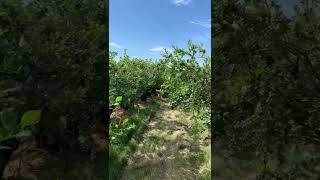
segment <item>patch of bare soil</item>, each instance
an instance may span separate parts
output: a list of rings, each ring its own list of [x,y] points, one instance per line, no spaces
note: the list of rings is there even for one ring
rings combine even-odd
[[[192,180],[201,179],[200,175],[201,171],[201,164],[197,161],[203,157],[200,145],[202,143],[193,141],[189,131],[191,117],[185,114],[184,112],[170,109],[168,103],[161,102],[160,108],[148,125],[148,129],[143,136],[143,140],[139,143],[136,151],[130,159],[129,158],[128,165],[123,174],[122,179],[127,180],[152,180],[162,179],[171,180],[182,180],[180,179],[188,180],[188,179]]]
[[[119,121],[126,115],[127,115],[127,111],[123,108],[119,106],[115,108],[112,112],[110,116],[110,119],[120,120]]]
[[[37,175],[41,170],[45,162],[48,158],[48,152],[42,149],[37,148],[35,142],[27,142],[25,143],[20,145],[17,150],[14,151],[10,158],[9,162],[6,167],[3,174],[3,179],[9,180],[10,179],[20,179],[22,178],[37,179]]]
[[[123,108],[120,106],[119,106],[115,108],[112,112],[110,116],[110,119],[116,120],[120,121],[128,115],[128,111]],[[147,97],[145,101],[141,101],[141,100],[137,102],[134,106],[135,108],[140,109],[145,109],[148,105],[152,99],[150,98],[152,97]]]
[[[29,179],[34,180],[43,179],[44,177],[48,178],[55,179],[53,176],[62,177],[64,172],[64,161],[63,157],[58,157],[51,154],[44,149],[38,148],[35,141],[31,141],[20,144],[18,148],[11,154],[10,159],[4,170],[2,179],[6,180],[23,179]],[[91,134],[91,139],[93,143],[94,147],[94,151],[98,153],[101,152],[105,152],[108,146],[106,139],[107,139],[106,128],[102,124],[96,126],[96,131]],[[81,168],[85,169],[84,165],[82,164]],[[73,153],[76,157],[76,155],[79,152]],[[79,163],[73,161],[74,164]]]
[[[141,100],[136,103],[134,107],[138,109],[145,109],[150,102],[151,101],[151,97],[147,97],[145,101],[143,101]]]

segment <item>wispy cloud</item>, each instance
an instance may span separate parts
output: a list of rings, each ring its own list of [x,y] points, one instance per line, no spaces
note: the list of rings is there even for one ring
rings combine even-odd
[[[172,52],[173,51],[172,48],[168,47],[159,46],[149,49],[149,51],[154,52],[164,52],[164,48],[165,49],[169,52]]]
[[[110,41],[109,46],[119,49],[123,49],[123,46],[118,44],[114,42],[111,42]]]
[[[211,40],[211,36],[209,35],[211,35],[209,32],[208,34],[200,35],[193,36],[192,39],[195,43],[202,43],[207,42]]]
[[[191,0],[173,0],[173,2],[176,6],[180,6],[187,5],[191,3]]]
[[[191,24],[199,25],[206,28],[211,28],[211,19],[209,19],[205,21],[190,21]]]
[[[148,50],[154,52],[159,52],[163,51],[165,50],[163,49],[167,47],[159,46],[157,47],[155,47]]]

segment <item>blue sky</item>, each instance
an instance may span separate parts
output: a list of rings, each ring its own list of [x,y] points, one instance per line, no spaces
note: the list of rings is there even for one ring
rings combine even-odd
[[[124,49],[128,49],[128,54],[133,57],[148,58],[157,59],[161,57],[163,47],[169,48],[173,45],[176,45],[180,47],[186,47],[188,39],[190,39],[195,43],[203,43],[209,57],[211,50],[210,34],[211,34],[210,28],[211,24],[210,21],[211,15],[210,0],[109,0],[109,46],[111,51],[118,51],[122,56]]]

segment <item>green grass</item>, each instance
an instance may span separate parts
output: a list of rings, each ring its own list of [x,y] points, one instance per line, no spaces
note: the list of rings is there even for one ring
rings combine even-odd
[[[122,170],[126,166],[128,159],[135,151],[137,143],[141,138],[143,133],[145,130],[149,121],[152,117],[156,110],[159,106],[158,101],[152,100],[148,106],[144,109],[137,110],[135,109],[131,111],[127,122],[121,124],[116,127],[114,121],[110,126],[110,134],[111,142],[109,152],[109,179],[111,180],[116,179],[120,179]]]

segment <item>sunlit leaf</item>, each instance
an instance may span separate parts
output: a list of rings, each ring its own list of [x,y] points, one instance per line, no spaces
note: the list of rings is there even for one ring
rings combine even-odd
[[[122,100],[122,96],[120,96],[116,97],[116,101],[115,99],[116,103],[120,103]]]
[[[20,124],[21,128],[24,128],[28,126],[36,124],[40,121],[41,117],[41,112],[43,111],[39,110],[31,110],[33,111],[29,111],[25,112],[23,116],[22,117]]]

